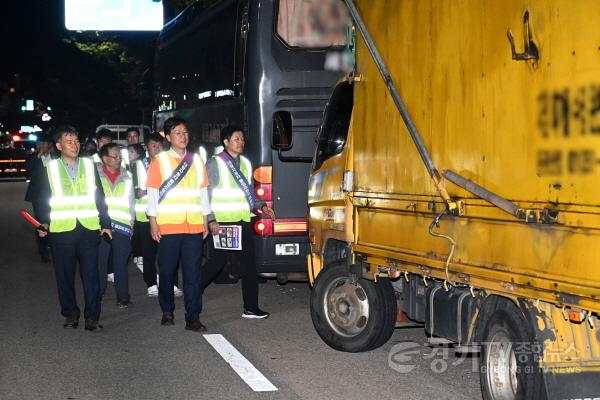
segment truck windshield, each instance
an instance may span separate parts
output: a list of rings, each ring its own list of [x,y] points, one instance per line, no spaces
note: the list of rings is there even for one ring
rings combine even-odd
[[[279,0],[277,27],[277,36],[290,47],[311,48],[324,48],[345,46],[347,42],[347,29],[350,21],[344,3],[339,0],[306,0],[302,1],[292,0]]]

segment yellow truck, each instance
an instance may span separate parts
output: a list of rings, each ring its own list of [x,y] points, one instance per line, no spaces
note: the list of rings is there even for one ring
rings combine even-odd
[[[600,77],[600,2],[596,0],[404,0],[388,1],[346,0],[356,31],[355,70],[336,86],[324,114],[309,181],[309,235],[312,249],[308,259],[308,273],[312,287],[311,312],[316,331],[329,346],[342,351],[362,352],[384,345],[400,321],[423,325],[433,343],[455,343],[456,351],[479,351],[481,386],[484,399],[600,398]]]

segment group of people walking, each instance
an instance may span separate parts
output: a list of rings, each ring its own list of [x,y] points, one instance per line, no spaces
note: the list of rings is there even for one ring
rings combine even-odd
[[[76,301],[74,279],[78,263],[83,283],[85,303],[83,315],[86,330],[97,331],[103,328],[99,323],[102,298],[107,285],[108,266],[112,264],[118,308],[126,308],[131,305],[128,280],[128,264],[134,236],[134,253],[143,260],[143,273],[149,296],[158,296],[162,312],[161,325],[174,325],[177,268],[181,267],[185,310],[185,329],[201,333],[207,329],[200,321],[203,290],[221,271],[230,252],[237,256],[242,267],[243,318],[265,318],[270,315],[258,307],[258,278],[254,258],[250,220],[251,213],[263,213],[274,219],[275,215],[272,209],[253,193],[251,162],[243,156],[246,135],[240,127],[228,126],[220,131],[224,151],[205,161],[199,154],[188,151],[189,135],[186,122],[179,118],[171,118],[164,122],[163,132],[170,149],[162,151],[160,134],[151,134],[146,139],[146,149],[131,139],[128,154],[138,154],[139,158],[129,157],[127,169],[119,144],[99,141],[99,152],[91,157],[80,157],[80,145],[77,131],[73,127],[63,126],[54,130],[53,139],[61,157],[45,161],[47,184],[35,211],[42,225],[38,232],[39,237],[49,241],[65,328],[78,328],[81,313]],[[207,264],[202,265],[204,242],[207,237],[210,251]],[[158,255],[158,280],[155,264]]]

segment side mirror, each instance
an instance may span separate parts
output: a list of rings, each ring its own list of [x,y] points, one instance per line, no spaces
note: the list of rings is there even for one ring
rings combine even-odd
[[[291,113],[287,111],[279,111],[273,114],[272,133],[272,147],[276,149],[283,150],[289,150],[292,146],[292,120]]]

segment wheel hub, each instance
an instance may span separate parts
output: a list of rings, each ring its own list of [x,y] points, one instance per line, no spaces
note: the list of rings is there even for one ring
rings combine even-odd
[[[346,277],[341,277],[332,281],[325,291],[325,299],[324,304],[327,321],[334,331],[338,334],[347,337],[353,337],[359,335],[365,328],[367,324],[369,316],[369,305],[367,296],[363,287],[358,283],[354,284]]]
[[[488,345],[486,364],[487,374],[486,374],[488,386],[495,400],[512,400],[516,398],[518,382],[517,375],[517,366],[516,357],[513,346],[508,336],[505,332],[500,331],[495,333]]]

